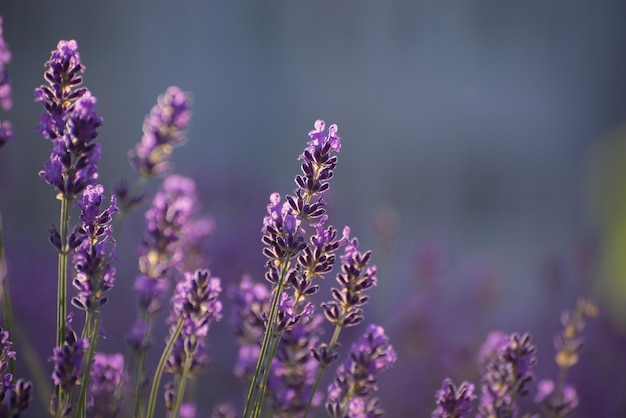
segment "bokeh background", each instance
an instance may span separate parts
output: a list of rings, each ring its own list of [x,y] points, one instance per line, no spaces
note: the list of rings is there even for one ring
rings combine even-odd
[[[209,246],[207,265],[230,287],[246,272],[261,281],[263,270],[259,229],[270,192],[291,193],[299,167],[297,158],[317,117],[338,125],[343,147],[329,196],[331,222],[339,228],[348,223],[364,249],[373,249],[380,282],[367,306],[366,319],[384,326],[400,354],[396,367],[381,377],[380,396],[388,417],[428,417],[443,377],[477,379],[474,359],[479,346],[489,330],[531,332],[539,348],[538,377],[556,377],[552,338],[560,330],[559,312],[573,307],[578,296],[590,296],[600,307],[600,317],[589,322],[581,363],[570,372],[581,398],[577,417],[619,417],[626,412],[626,119],[625,1],[593,1],[338,1],[289,2],[1,0],[5,38],[12,51],[13,110],[1,117],[11,119],[19,139],[5,146],[0,155],[0,197],[10,281],[21,340],[17,341],[19,372],[29,374],[25,363],[29,347],[48,373],[55,326],[56,255],[47,242],[47,229],[59,219],[54,193],[37,174],[50,153],[50,144],[36,133],[41,105],[33,102],[33,89],[42,83],[43,65],[59,39],[76,39],[86,71],[84,81],[98,99],[98,113],[105,119],[98,138],[104,149],[99,178],[108,191],[122,178],[136,179],[126,154],[141,137],[141,123],[159,94],[172,84],[194,93],[194,118],[187,145],[174,152],[175,172],[195,178],[204,209],[213,216],[217,225]],[[99,349],[125,352],[124,337],[135,314],[134,276],[144,207],[129,218],[118,242],[118,276],[102,321],[107,334]],[[195,384],[201,416],[207,416],[218,401],[240,403],[244,387],[232,374],[236,348],[227,318],[211,329],[212,368]],[[344,349],[364,331],[364,326],[345,335]],[[43,416],[36,405],[27,416]],[[147,187],[150,194],[159,184],[157,180]]]

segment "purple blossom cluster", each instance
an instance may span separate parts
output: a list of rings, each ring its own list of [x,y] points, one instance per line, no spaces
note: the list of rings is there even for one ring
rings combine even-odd
[[[31,399],[32,393],[32,384],[22,378],[13,383],[14,375],[7,369],[11,368],[9,363],[16,359],[16,354],[12,347],[13,343],[9,339],[9,333],[0,327],[0,416],[5,417],[19,417],[23,410],[27,408]]]
[[[165,93],[159,96],[156,104],[145,118],[143,126],[143,135],[139,144],[129,152],[129,158],[132,166],[145,178],[162,175],[168,172],[171,167],[168,159],[174,147],[180,146],[186,142],[186,131],[189,126],[191,118],[191,96],[175,86],[170,86]]]
[[[5,111],[10,110],[12,106],[11,87],[9,80],[9,74],[6,67],[10,62],[12,57],[11,53],[4,39],[3,32],[3,21],[1,16],[0,18],[0,107]],[[0,149],[8,141],[14,138],[14,133],[10,122],[0,120]]]
[[[172,311],[168,319],[170,326],[170,333],[174,333],[179,321],[183,323],[180,333],[176,340],[174,347],[167,361],[167,370],[171,373],[182,374],[187,361],[190,365],[189,372],[193,376],[204,370],[209,364],[209,358],[206,349],[206,338],[208,334],[209,326],[212,321],[222,319],[222,304],[219,298],[222,291],[220,278],[211,277],[209,270],[197,270],[193,273],[186,273],[184,279],[177,283],[175,294],[172,299]]]
[[[103,122],[95,110],[96,99],[87,88],[81,86],[84,67],[81,63],[76,40],[60,41],[46,64],[47,69],[44,76],[48,84],[35,89],[35,101],[43,103],[46,112],[41,114],[39,132],[46,138],[52,141],[53,146],[49,161],[45,163],[44,168],[40,173],[47,183],[56,188],[59,195],[72,201],[88,186],[96,183],[98,176],[98,163],[101,157],[101,146],[93,142],[97,135],[97,130]]]
[[[119,353],[109,355],[102,353],[96,353],[94,357],[90,372],[89,400],[87,412],[89,417],[98,418],[114,418],[121,415],[121,403],[119,398],[122,394],[122,386],[125,380],[124,367],[124,356]]]
[[[114,243],[111,233],[111,223],[114,215],[118,210],[114,197],[112,197],[108,208],[101,210],[101,206],[104,198],[104,190],[102,185],[89,185],[83,192],[80,199],[77,203],[81,210],[81,224],[70,238],[71,247],[76,249],[73,258],[76,275],[72,283],[79,293],[72,300],[73,305],[86,312],[95,310],[106,304],[107,298],[104,294],[110,290],[113,286],[115,275],[115,268],[110,264],[114,257]]]
[[[162,309],[163,301],[175,273],[198,268],[200,263],[203,242],[212,230],[213,224],[211,218],[197,216],[199,204],[197,200],[195,183],[192,179],[178,175],[170,175],[164,179],[162,187],[155,196],[149,209],[145,214],[146,226],[140,249],[139,267],[140,273],[134,282],[138,293],[140,315],[129,335],[129,343],[140,351],[146,348],[147,321]]]
[[[378,390],[377,377],[380,373],[392,367],[397,360],[397,356],[382,328],[376,325],[369,325],[366,332],[357,343],[352,346],[349,359],[337,369],[336,377],[328,388],[328,395],[326,403],[326,408],[331,417],[340,418],[377,417],[384,415],[378,399],[374,394]]]

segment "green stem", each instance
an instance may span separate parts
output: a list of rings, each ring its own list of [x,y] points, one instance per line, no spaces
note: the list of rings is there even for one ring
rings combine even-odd
[[[134,415],[136,418],[140,418],[142,410],[143,391],[141,387],[142,385],[143,373],[144,373],[147,350],[142,349],[137,360],[137,369],[135,385],[135,396],[136,398]],[[150,333],[151,318],[149,315],[146,319],[147,328],[143,340],[142,347],[145,347],[147,342],[149,333]]]
[[[66,331],[66,316],[67,318],[66,307],[67,279],[67,270],[68,248],[67,240],[69,225],[69,199],[64,196],[61,200],[60,220],[59,229],[61,245],[58,257],[58,292],[57,315],[57,346],[61,347],[65,339]]]
[[[172,418],[178,418],[179,413],[182,403],[184,396],[186,382],[188,378],[189,373],[193,356],[192,354],[186,352],[184,366],[182,376],[178,384],[178,388],[177,392],[175,405],[172,414]]]
[[[307,417],[317,388],[321,379],[321,377],[327,366],[326,364],[322,364],[318,370],[314,384],[312,387],[303,418]],[[335,327],[334,333],[328,346],[328,353],[332,352],[336,345],[341,331],[344,319],[342,314],[342,318],[338,322]]]
[[[59,231],[61,249],[60,247],[58,256],[57,309],[57,347],[62,347],[66,336],[66,321],[67,313],[66,309],[67,279],[67,270],[68,248],[67,238],[69,226],[69,197],[63,196],[61,200]],[[68,394],[62,394],[60,390],[60,386],[56,387],[57,399],[61,401],[68,401]]]
[[[274,290],[276,291],[273,297],[272,305],[270,310],[270,314],[267,323],[267,328],[263,340],[260,353],[257,362],[254,375],[249,388],[245,407],[243,417],[248,418],[253,399],[261,368],[269,346],[269,341],[273,333],[274,325],[276,318],[278,301],[284,285],[284,283],[290,260],[290,254],[288,254],[282,267],[281,274],[278,285]],[[269,370],[265,370],[264,373],[268,373]]]
[[[99,329],[100,317],[99,312],[87,312],[87,315],[85,325],[85,329],[90,323],[90,342],[86,362],[83,371],[83,377],[81,381],[81,387],[77,413],[76,417],[86,417],[86,402],[87,398],[86,395],[90,377],[90,373],[97,343]]]
[[[153,418],[155,410],[156,400],[161,378],[165,367],[166,362],[179,335],[185,320],[181,317],[178,321],[176,328],[172,333],[163,352],[159,362],[153,379],[148,406],[146,417],[149,418]]]

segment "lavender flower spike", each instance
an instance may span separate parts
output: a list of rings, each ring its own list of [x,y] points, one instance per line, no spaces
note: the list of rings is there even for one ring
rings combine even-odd
[[[372,324],[368,326],[366,333],[358,342],[352,346],[349,359],[338,368],[336,377],[328,388],[328,398],[326,404],[327,411],[333,418],[354,418],[366,416],[381,417],[383,412],[379,405],[378,399],[373,394],[377,390],[376,377],[379,373],[392,367],[398,357],[384,332],[383,328]]]
[[[167,89],[165,93],[159,96],[156,104],[145,118],[143,126],[143,136],[140,143],[129,152],[129,158],[132,166],[137,169],[142,177],[152,177],[162,175],[169,171],[170,165],[168,159],[174,147],[184,144],[186,140],[186,131],[189,126],[191,115],[190,107],[191,101],[191,96],[177,87],[173,86]]]
[[[193,273],[186,273],[185,278],[177,284],[175,293],[172,299],[173,310],[167,322],[172,326],[172,332],[181,317],[183,321],[183,327],[170,356],[167,361],[166,370],[171,373],[182,373],[186,359],[191,356],[191,366],[189,371],[192,375],[198,373],[208,365],[208,356],[206,349],[205,341],[211,321],[221,319],[222,304],[218,299],[222,291],[220,278],[211,277],[209,270],[197,270]]]
[[[12,106],[11,91],[11,85],[9,82],[9,78],[6,66],[12,59],[11,53],[3,37],[3,30],[2,26],[3,22],[2,17],[0,17],[0,106],[5,111],[10,110]],[[0,121],[0,149],[8,141],[14,138],[14,135],[10,121]]]
[[[12,55],[3,37],[3,20],[0,15],[0,107],[5,111],[12,109],[11,86],[9,82],[9,77],[6,65],[12,60]]]
[[[16,354],[12,349],[13,344],[9,339],[9,333],[0,327],[0,417],[18,417],[23,410],[27,408],[31,398],[32,387],[31,383],[19,378],[17,382],[13,383],[13,375],[7,372],[8,362],[16,358]]]
[[[96,100],[86,88],[77,88],[82,82],[81,74],[85,68],[81,64],[76,41],[59,41],[56,50],[52,51],[50,60],[46,64],[48,68],[44,75],[49,84],[48,86],[41,86],[35,90],[35,102],[43,102],[46,112],[41,115],[39,131],[43,136],[53,142],[53,148],[49,161],[45,163],[44,170],[40,172],[40,176],[57,189],[60,197],[67,198],[72,201],[89,185],[95,184],[98,177],[97,167],[101,154],[100,145],[92,143],[97,135],[96,129],[102,124],[102,120],[95,111]]]
[[[124,359],[123,355],[119,353],[108,355],[101,353],[96,353],[94,357],[92,366],[90,372],[90,378],[88,416],[95,418],[113,418],[120,415],[120,400],[116,398],[120,387],[124,382]]]
[[[89,186],[84,190],[78,203],[81,210],[81,217],[82,224],[69,240],[77,247],[73,259],[76,272],[73,284],[78,291],[78,295],[72,299],[72,304],[78,308],[87,312],[97,309],[106,303],[107,299],[103,294],[112,288],[116,269],[108,263],[113,257],[114,244],[111,234],[112,215],[118,211],[115,201],[115,197],[111,197],[111,202],[108,208],[101,212],[100,208],[104,195],[104,190],[101,185]]]
[[[53,356],[49,359],[53,364],[53,368],[52,379],[55,385],[60,387],[62,393],[69,393],[77,383],[81,374],[83,356],[89,345],[88,339],[78,339],[71,326],[73,316],[71,312],[67,317],[66,328],[66,337],[62,346],[53,348]]]
[[[432,414],[432,418],[464,418],[468,417],[472,407],[472,401],[477,398],[474,392],[474,386],[472,383],[464,382],[457,388],[450,379],[446,378],[443,382],[441,389],[437,391],[436,395],[437,401],[437,407]]]

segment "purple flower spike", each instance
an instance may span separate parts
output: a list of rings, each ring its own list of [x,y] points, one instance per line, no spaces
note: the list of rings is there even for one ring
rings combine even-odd
[[[189,108],[191,104],[191,98],[189,94],[184,92],[178,87],[172,86],[167,89],[165,93],[159,96],[157,103],[151,110],[144,120],[143,129],[144,134],[140,142],[133,150],[129,151],[129,158],[132,166],[144,177],[150,177],[162,175],[170,170],[170,164],[168,159],[174,147],[182,145],[186,142],[186,130],[188,129],[191,117],[191,112]]]
[[[11,60],[12,56],[3,36],[3,20],[0,16],[0,106],[5,111],[10,110],[12,106],[11,91],[11,86],[9,82],[9,78],[6,66]]]
[[[0,106],[5,111],[11,110],[12,105],[11,90],[11,86],[6,66],[11,60],[11,53],[3,37],[2,17],[0,17]],[[0,121],[0,149],[7,141],[14,139],[14,134],[11,123],[8,121]]]
[[[352,346],[349,360],[339,367],[335,378],[328,388],[328,396],[326,404],[326,409],[331,416],[336,418],[372,417],[382,416],[383,412],[376,397],[374,397],[374,392],[378,390],[376,383],[376,377],[379,373],[392,367],[398,357],[384,332],[383,328],[372,324],[368,326],[366,333],[358,342]]]
[[[222,291],[220,278],[211,277],[209,270],[197,270],[193,273],[186,273],[184,279],[177,284],[175,293],[172,299],[173,310],[167,322],[171,325],[170,333],[174,330],[179,319],[183,318],[183,327],[170,356],[167,361],[167,371],[171,373],[182,373],[185,360],[188,356],[192,356],[190,374],[195,375],[202,371],[209,363],[205,342],[208,332],[210,322],[221,319],[222,304],[218,298]]]
[[[96,418],[113,418],[120,415],[119,400],[117,397],[120,386],[124,381],[124,358],[122,354],[118,353],[109,355],[101,353],[95,353],[90,373],[89,401],[88,416]]]
[[[53,143],[53,149],[49,161],[44,164],[44,170],[38,174],[59,191],[60,196],[73,200],[88,186],[96,183],[98,176],[97,169],[101,154],[100,146],[92,142],[97,136],[96,130],[102,123],[102,119],[96,114],[95,107],[96,100],[86,88],[78,87],[82,82],[81,74],[84,70],[77,49],[76,41],[59,41],[56,50],[52,51],[50,59],[46,64],[48,68],[44,76],[49,85],[43,85],[35,90],[35,101],[43,103],[46,112],[41,115],[39,132]]]
[[[441,389],[437,391],[436,395],[437,401],[437,407],[432,414],[432,418],[464,418],[468,417],[472,407],[472,401],[477,398],[474,392],[474,386],[472,383],[464,382],[457,388],[450,379],[446,378],[443,382]]]
[[[531,343],[530,334],[521,335],[512,334],[504,344],[500,344],[496,352],[482,370],[482,388],[479,405],[479,417],[484,418],[494,416],[512,416],[517,408],[516,398],[528,394],[527,383],[535,378],[531,370],[536,363],[535,346]]]
[[[88,186],[83,192],[80,199],[77,203],[81,210],[81,219],[82,223],[76,232],[69,239],[75,249],[73,261],[76,272],[73,284],[78,291],[78,295],[72,299],[72,304],[81,310],[88,311],[95,310],[105,304],[107,299],[104,293],[111,289],[114,283],[115,269],[109,263],[114,257],[114,244],[111,234],[112,215],[118,212],[114,196],[112,197],[109,207],[102,212],[100,208],[103,198],[104,190],[101,185]]]
[[[72,318],[72,312],[67,316],[66,327],[66,337],[62,346],[53,348],[53,356],[49,359],[53,364],[53,369],[52,378],[55,385],[60,387],[62,393],[70,393],[73,388],[78,382],[82,369],[83,356],[89,345],[88,339],[78,339],[71,326]]]

